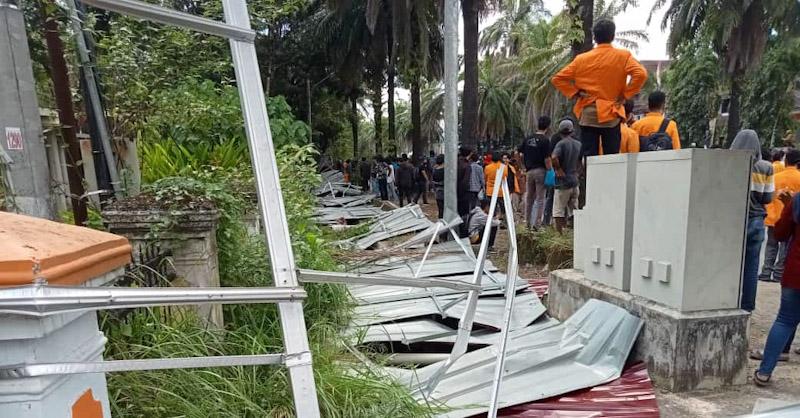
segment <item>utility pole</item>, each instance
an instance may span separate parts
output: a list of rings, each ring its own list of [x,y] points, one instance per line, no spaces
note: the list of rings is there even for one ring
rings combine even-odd
[[[98,85],[84,35],[82,25],[79,17],[75,0],[67,0],[66,4],[69,10],[69,16],[75,36],[76,43],[87,93],[86,101],[90,107],[91,111],[95,118],[99,139],[102,145],[104,157],[109,174],[111,178],[112,186],[117,199],[122,198],[121,190],[122,186],[112,148],[107,124],[102,106]]]
[[[49,219],[55,218],[50,195],[50,173],[44,143],[42,139],[42,129],[23,14],[14,1],[0,0],[0,145],[0,169],[5,177],[7,199],[9,203],[7,209],[24,214]]]
[[[79,164],[81,155],[80,146],[77,136],[77,122],[74,111],[67,65],[64,55],[64,47],[59,35],[59,26],[57,21],[48,11],[47,3],[52,0],[39,0],[39,7],[43,22],[44,37],[47,47],[50,64],[50,72],[63,138],[67,144],[66,155],[67,169],[74,221],[76,225],[85,225],[87,218],[87,208],[83,198],[84,192],[82,168]]]
[[[457,92],[458,74],[458,21],[460,13],[459,8],[459,0],[444,0],[444,119],[445,189],[445,202],[444,219],[448,222],[452,221],[458,217],[457,204],[457,194],[458,130],[458,96]]]

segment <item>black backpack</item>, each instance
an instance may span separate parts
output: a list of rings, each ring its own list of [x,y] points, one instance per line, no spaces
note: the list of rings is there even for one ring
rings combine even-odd
[[[673,149],[672,142],[672,138],[665,132],[670,122],[669,118],[665,117],[660,126],[658,131],[648,136],[640,136],[640,152],[667,150]]]

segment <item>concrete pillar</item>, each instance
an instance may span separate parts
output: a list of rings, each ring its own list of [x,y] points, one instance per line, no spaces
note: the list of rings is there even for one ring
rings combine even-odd
[[[23,16],[17,6],[9,4],[4,0],[0,0],[0,143],[13,162],[6,169],[13,188],[12,210],[21,213],[52,220],[55,214],[50,200],[49,186],[50,177],[45,147],[41,137],[42,131],[30,56]]]
[[[177,278],[171,283],[175,286],[192,287],[220,287],[216,234],[220,214],[217,210],[169,211],[146,209],[138,210],[134,209],[124,200],[115,205],[118,209],[112,208],[102,214],[110,231],[128,238],[133,248],[134,259],[139,259],[138,255],[147,246],[157,242],[161,249],[171,250],[173,265]],[[196,307],[197,315],[208,325],[220,328],[224,325],[221,305],[204,305]],[[167,217],[175,221],[173,226],[167,231],[158,231]]]
[[[101,361],[107,339],[98,328],[96,312],[89,312],[61,314],[44,317],[35,317],[5,314],[0,314],[3,331],[0,335],[0,364],[8,365],[72,362],[92,362]],[[92,374],[58,375],[0,380],[0,416],[26,418],[80,417],[70,412],[78,408],[85,411],[93,405],[102,415],[85,415],[105,418],[111,417],[105,375],[101,373]],[[82,406],[90,400],[89,406]]]

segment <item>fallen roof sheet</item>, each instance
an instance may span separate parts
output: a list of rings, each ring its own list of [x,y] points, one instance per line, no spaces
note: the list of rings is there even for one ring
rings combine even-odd
[[[407,345],[420,342],[445,343],[455,343],[457,330],[434,320],[427,319],[373,325],[365,328],[351,329],[351,333],[360,337],[360,343],[386,343],[395,342]],[[469,344],[493,345],[499,342],[500,332],[488,329],[477,329],[470,334]],[[542,317],[534,323],[524,328],[524,332],[534,332],[558,325],[560,321],[547,317]]]
[[[451,295],[404,300],[356,306],[351,326],[364,326],[432,315],[442,315],[449,317],[459,318],[463,315],[466,304],[466,294],[460,295]],[[535,294],[530,292],[524,292],[516,295],[515,304],[511,322],[511,330],[522,328],[533,322],[547,310]],[[498,329],[502,327],[503,314],[505,303],[505,297],[483,297],[478,300],[474,323]]]
[[[375,218],[381,215],[383,212],[380,208],[368,206],[361,206],[357,207],[333,207],[317,208],[312,219],[319,224],[332,224],[337,223],[344,218],[345,221],[358,220],[367,220]]]
[[[416,274],[422,261],[416,258],[392,257],[376,261],[364,266],[360,266],[354,270],[361,273],[381,273],[400,276],[420,277],[448,276],[452,275],[473,274],[475,267],[475,260],[464,254],[446,254],[436,255],[428,258],[423,265],[422,269]],[[490,260],[486,260],[483,271],[494,272],[498,270]]]
[[[348,288],[351,294],[357,303],[361,305],[427,297],[434,296],[441,296],[451,294],[463,294],[463,292],[455,290],[412,287],[408,288],[393,286],[371,285],[349,285]],[[501,273],[495,273],[493,279],[485,274],[481,282],[482,296],[502,294],[506,278],[505,274]],[[439,280],[446,280],[456,282],[472,282],[472,275],[459,275],[455,276],[438,277]],[[518,290],[523,290],[528,288],[527,283],[523,280],[518,278],[516,284]],[[494,278],[500,279],[499,283],[492,282]]]
[[[319,201],[320,205],[326,207],[352,207],[369,204],[375,199],[375,195],[371,194],[363,194],[365,195],[353,196],[331,197],[321,198]]]
[[[414,232],[428,228],[433,223],[427,219],[419,206],[415,204],[386,212],[375,218],[368,232],[360,236],[339,242],[340,245],[349,245],[364,250],[381,241],[408,233]]]
[[[597,300],[590,300],[563,324],[532,332],[525,332],[525,328],[510,333],[508,343],[502,389],[499,398],[499,407],[508,407],[606,383],[619,377],[625,361],[641,328],[642,321],[619,307]],[[429,379],[436,374],[443,362],[434,364],[415,370],[389,368],[385,370],[410,386],[421,403],[427,398],[455,409],[440,416],[445,417],[466,417],[488,411],[497,351],[496,345],[463,354],[452,366],[430,394],[424,394]]]
[[[500,410],[498,416],[525,418],[583,417],[601,418],[605,417],[624,418],[658,418],[660,414],[653,385],[644,363],[636,363],[625,368],[619,378],[609,383],[547,399],[506,408]]]

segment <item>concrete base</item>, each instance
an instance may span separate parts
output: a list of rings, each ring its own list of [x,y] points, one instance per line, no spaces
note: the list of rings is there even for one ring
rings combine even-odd
[[[747,361],[749,313],[741,310],[714,310],[683,313],[656,303],[587,279],[582,272],[575,270],[559,270],[551,273],[549,289],[548,308],[550,315],[560,320],[568,318],[588,300],[593,298],[605,301],[621,307],[644,320],[644,325],[631,354],[629,360],[646,362],[649,374],[657,387],[676,392],[698,389],[710,389],[732,385],[745,384],[747,375]]]

